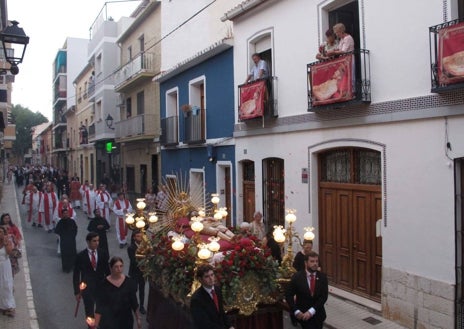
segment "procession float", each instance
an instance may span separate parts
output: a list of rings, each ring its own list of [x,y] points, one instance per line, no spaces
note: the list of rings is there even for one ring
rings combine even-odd
[[[292,225],[296,218],[293,210],[288,211],[286,218],[289,225],[286,230],[281,226],[275,227],[274,236],[276,241],[282,243],[287,241],[286,253],[281,264],[273,258],[269,249],[255,236],[248,231],[233,227],[227,227],[222,223],[227,214],[227,209],[218,206],[220,202],[219,196],[213,193],[210,199],[205,197],[203,190],[193,191],[181,177],[166,184],[167,202],[164,211],[148,209],[144,199],[137,199],[136,212],[127,215],[126,222],[130,229],[144,231],[144,241],[137,251],[137,257],[145,275],[150,283],[150,289],[147,318],[151,329],[160,328],[192,328],[188,309],[191,294],[201,285],[195,279],[195,270],[201,263],[209,263],[215,267],[217,282],[221,287],[227,313],[232,317],[236,327],[279,329],[283,327],[282,313],[285,308],[282,292],[294,271],[292,264],[293,259],[292,240],[300,238],[293,230]],[[310,228],[304,238],[314,237]]]

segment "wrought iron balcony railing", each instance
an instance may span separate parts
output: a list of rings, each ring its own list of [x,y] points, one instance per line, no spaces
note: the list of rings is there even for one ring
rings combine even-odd
[[[338,107],[342,104],[346,105],[359,102],[370,103],[371,99],[370,66],[370,61],[369,50],[364,49],[360,49],[330,59],[311,63],[307,65],[308,101],[308,111]]]
[[[262,119],[276,117],[278,116],[277,83],[278,80],[276,76],[272,76],[271,78],[256,80],[252,82],[244,84],[238,86],[238,95],[239,99],[238,102],[239,106],[238,111],[238,117],[240,121],[246,121],[251,119],[260,118]]]
[[[436,93],[458,89],[464,89],[464,18],[461,18],[430,27],[429,28],[430,59],[431,77],[431,91]]]

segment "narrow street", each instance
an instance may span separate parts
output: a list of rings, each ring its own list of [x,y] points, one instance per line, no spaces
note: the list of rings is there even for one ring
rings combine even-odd
[[[61,259],[57,252],[57,236],[53,233],[48,233],[42,228],[32,227],[27,221],[26,207],[21,204],[22,196],[22,187],[15,190],[21,216],[23,232],[26,245],[30,270],[30,275],[38,321],[41,328],[55,328],[78,329],[86,328],[83,302],[80,303],[78,316],[74,317],[76,302],[73,291],[72,280],[72,273],[63,273],[61,269]],[[120,256],[124,260],[125,274],[129,268],[129,262],[127,254],[127,247],[120,250],[116,235],[116,231],[113,226],[108,233],[108,242],[111,256]],[[81,209],[76,209],[77,216],[78,234],[76,239],[78,252],[86,248],[85,238],[87,231],[88,219]],[[147,322],[143,321],[143,328],[148,328]],[[145,306],[147,302],[148,292],[147,288]],[[111,222],[114,223],[114,217]]]

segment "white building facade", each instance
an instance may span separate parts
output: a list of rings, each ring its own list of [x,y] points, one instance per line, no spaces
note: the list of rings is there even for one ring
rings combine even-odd
[[[237,218],[243,216],[250,198],[254,198],[256,209],[263,211],[268,231],[275,225],[284,225],[285,209],[297,209],[296,231],[302,234],[305,226],[315,227],[314,248],[320,253],[323,271],[328,274],[332,292],[379,310],[383,316],[409,328],[451,328],[460,326],[460,303],[462,296],[462,250],[460,228],[463,222],[461,189],[464,152],[464,100],[462,87],[431,93],[431,64],[429,27],[456,19],[463,8],[463,1],[433,1],[425,3],[417,0],[385,2],[363,0],[285,1],[247,0],[226,12],[222,19],[233,22],[235,86],[240,86],[248,73],[252,54],[257,52],[268,62],[271,76],[268,102],[272,105],[261,119],[239,120],[239,87],[236,93],[236,123],[234,134],[236,145]],[[355,101],[314,106],[314,90],[308,72],[314,71],[315,56],[328,28],[342,21],[355,40],[356,58],[356,90],[364,93]]]

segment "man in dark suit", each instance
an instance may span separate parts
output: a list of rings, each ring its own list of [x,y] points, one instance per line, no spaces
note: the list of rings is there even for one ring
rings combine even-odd
[[[139,312],[142,314],[146,314],[146,311],[144,307],[145,287],[145,279],[141,270],[138,265],[138,261],[136,257],[136,252],[142,242],[143,238],[143,233],[138,230],[134,230],[132,237],[132,241],[130,245],[127,250],[128,256],[130,261],[129,270],[129,276],[136,282],[138,287],[139,303]]]
[[[84,303],[86,317],[94,317],[95,301],[95,296],[97,285],[110,273],[109,262],[109,256],[105,251],[98,248],[99,244],[99,235],[95,232],[89,232],[86,236],[87,248],[78,253],[75,263],[73,275],[73,282],[74,292],[77,302],[82,298]],[[86,284],[86,288],[81,291],[80,286],[82,282]]]
[[[214,285],[215,279],[214,268],[210,265],[200,265],[197,269],[196,276],[201,285],[192,295],[190,303],[190,310],[194,324],[196,329],[234,329],[224,310],[221,289]]]
[[[286,290],[285,297],[290,308],[290,312],[292,312],[301,325],[303,329],[322,329],[326,314],[324,306],[328,297],[328,280],[326,274],[318,271],[319,263],[319,255],[312,251],[304,256],[306,268],[294,274]]]

